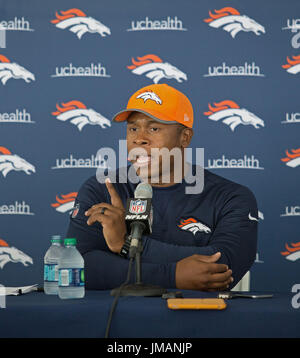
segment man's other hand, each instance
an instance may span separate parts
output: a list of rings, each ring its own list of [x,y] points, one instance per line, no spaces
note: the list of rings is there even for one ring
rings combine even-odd
[[[208,291],[226,290],[233,281],[232,272],[227,265],[215,263],[219,260],[222,253],[218,252],[211,256],[201,255],[193,255],[185,258],[177,262],[176,267],[176,287],[180,289],[184,289]]]

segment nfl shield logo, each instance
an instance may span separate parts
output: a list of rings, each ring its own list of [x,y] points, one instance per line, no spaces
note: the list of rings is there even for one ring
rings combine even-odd
[[[146,210],[147,205],[147,201],[145,200],[138,199],[136,200],[131,200],[129,208],[129,212],[133,214],[140,214],[145,212]]]
[[[77,215],[79,211],[80,205],[78,202],[74,207],[70,213],[72,218],[75,218]]]

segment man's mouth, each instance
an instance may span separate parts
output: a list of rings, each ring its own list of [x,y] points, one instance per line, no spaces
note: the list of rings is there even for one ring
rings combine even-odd
[[[139,167],[144,166],[146,166],[150,164],[152,157],[150,155],[144,156],[146,155],[138,155],[135,159],[131,159],[132,163]]]
[[[151,160],[151,156],[147,155],[149,156],[138,156],[136,162],[139,164],[146,164],[150,162]]]

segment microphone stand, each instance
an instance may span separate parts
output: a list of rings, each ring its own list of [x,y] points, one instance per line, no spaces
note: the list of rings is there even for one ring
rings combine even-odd
[[[161,296],[168,291],[167,290],[158,286],[146,284],[143,284],[142,280],[141,271],[141,254],[143,250],[142,244],[141,235],[136,235],[135,236],[133,232],[132,237],[136,236],[138,242],[136,250],[132,250],[129,254],[130,258],[135,258],[135,266],[136,278],[135,276],[136,282],[133,284],[128,284],[111,290],[111,295],[114,296],[118,295],[123,296],[139,296],[150,297]]]

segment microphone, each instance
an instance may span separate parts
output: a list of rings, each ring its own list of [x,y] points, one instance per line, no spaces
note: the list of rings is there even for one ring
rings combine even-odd
[[[132,258],[135,256],[140,241],[143,234],[151,234],[152,232],[153,211],[151,201],[153,194],[152,188],[150,184],[146,183],[139,183],[134,193],[134,198],[127,199],[127,203],[125,216],[125,220],[127,228],[127,232],[130,232],[131,242],[129,252],[129,257]]]
[[[111,295],[118,297],[121,295],[124,296],[161,296],[167,292],[166,289],[153,285],[143,284],[141,276],[141,259],[142,245],[141,238],[143,234],[151,234],[152,230],[153,212],[151,203],[153,194],[151,185],[147,183],[140,183],[136,188],[134,195],[134,198],[127,199],[127,202],[125,216],[125,220],[127,227],[127,232],[130,232],[131,238],[129,253],[130,262],[128,263],[131,265],[132,260],[135,259],[135,265],[136,275],[135,284],[127,284],[130,278],[130,265],[127,276],[127,281],[119,287],[111,291]]]

